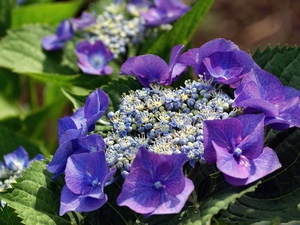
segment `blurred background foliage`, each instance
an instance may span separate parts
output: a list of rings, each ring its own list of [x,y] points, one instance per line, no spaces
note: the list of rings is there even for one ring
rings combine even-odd
[[[240,47],[241,50],[249,51],[253,54],[258,47],[264,49],[269,45],[274,46],[278,44],[296,45],[300,45],[300,1],[290,0],[283,1],[271,0],[248,1],[246,0],[233,1],[223,0],[216,0],[200,26],[193,40],[195,45],[199,46],[208,41],[218,37],[222,37],[231,40]]]

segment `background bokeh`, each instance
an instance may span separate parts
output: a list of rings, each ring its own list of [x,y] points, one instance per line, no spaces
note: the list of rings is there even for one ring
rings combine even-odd
[[[285,1],[273,0],[215,0],[214,4],[206,16],[193,39],[194,45],[195,47],[199,47],[204,43],[215,38],[221,37],[232,40],[236,44],[243,50],[248,51],[253,54],[259,46],[263,49],[265,49],[269,43],[273,47],[278,44],[300,45],[300,0],[283,0]]]

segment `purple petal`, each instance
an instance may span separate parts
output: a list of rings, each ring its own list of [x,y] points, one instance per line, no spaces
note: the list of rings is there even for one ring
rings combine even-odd
[[[132,171],[131,170],[124,183],[122,187],[122,190],[120,194],[117,199],[117,204],[120,206],[126,206],[138,213],[144,214],[148,214],[154,211],[157,207],[159,203],[159,196],[160,198],[159,191],[154,186],[154,182],[149,171],[142,169],[136,169]]]
[[[58,133],[59,143],[61,144],[66,141],[81,137],[81,136],[85,136],[88,133],[86,119],[84,115],[84,107],[80,107],[71,117],[67,116],[58,120]]]
[[[95,191],[97,191],[97,198],[102,198],[104,194],[103,190],[102,190],[101,186],[104,187],[104,183],[103,182],[109,170],[105,160],[105,155],[104,151],[99,151],[101,152],[83,153],[79,154],[75,154],[69,157],[67,161],[65,173],[65,178],[66,184],[71,191],[75,194],[79,194],[83,195],[89,193],[95,194]]]
[[[216,78],[217,81],[221,81],[225,84],[229,84],[237,81],[238,80],[240,75],[244,68],[245,67],[241,64],[240,64],[234,52],[221,52],[223,53],[218,52],[211,55],[210,56],[203,59],[203,62],[206,68],[212,77]]]
[[[222,38],[219,38],[206,43],[199,48],[198,53],[193,48],[190,53],[188,53],[184,56],[179,61],[188,63],[192,66],[194,66],[194,70],[196,74],[204,75],[205,79],[210,79],[210,75],[211,76],[215,77],[217,82],[231,85],[235,87],[244,76],[253,68],[259,68],[249,54],[243,51],[239,50],[238,46],[232,42]],[[186,62],[189,60],[193,60],[194,63]]]
[[[89,197],[82,197],[81,195],[77,195],[70,191],[66,185],[65,185],[62,190],[61,195],[60,206],[60,210],[59,215],[61,216],[68,212],[72,211],[79,212],[88,212],[93,211],[99,208],[104,205],[107,201],[107,197],[105,194],[102,199],[98,199]]]
[[[104,147],[103,139],[100,135],[94,134],[84,137],[64,142],[65,143],[61,144],[55,153],[51,161],[47,166],[47,170],[52,173],[56,174],[53,179],[56,179],[65,171],[67,160],[71,155],[76,154],[87,152],[103,151]]]
[[[227,149],[219,146],[214,142],[213,141],[213,145],[215,149],[216,153],[217,162],[216,164],[219,170],[223,172],[225,174],[229,176],[237,178],[242,179],[249,177],[250,173],[249,174],[250,169],[250,165],[247,158],[241,155],[237,160],[232,153],[229,153]]]
[[[172,212],[182,208],[186,200],[186,196],[191,192],[194,187],[190,183],[190,181],[185,181],[184,175],[182,170],[183,164],[188,160],[185,154],[175,155],[160,155],[150,152],[143,147],[140,147],[132,164],[130,173],[126,178],[122,188],[122,190],[117,200],[118,205],[127,206],[138,213],[145,214],[149,214],[158,208],[161,207],[157,212],[158,215],[165,207],[166,209],[166,213],[172,213]],[[167,209],[167,208],[172,206],[175,209]],[[189,193],[182,194],[185,190]],[[180,199],[184,199],[184,202],[180,202]],[[157,187],[158,182],[161,186]]]
[[[205,120],[203,124],[204,147],[204,157],[207,162],[212,164],[216,162],[217,158],[216,157],[216,152],[214,147],[212,143],[215,142],[219,146],[230,151],[233,151],[236,143],[237,145],[241,140],[242,129],[240,121],[234,118],[231,119],[219,120]]]
[[[132,67],[136,58],[137,58],[137,56],[133,56],[133,57],[128,58],[122,65],[120,69],[120,75],[134,75],[134,73],[132,69]]]
[[[63,20],[59,26],[58,27],[56,33],[57,37],[61,40],[67,41],[71,39],[72,39],[72,38],[74,34],[73,27],[72,29],[72,24],[67,20]]]
[[[85,117],[87,120],[88,130],[89,132],[93,130],[96,122],[97,121],[101,118],[107,109],[109,102],[109,100],[107,94],[99,88],[98,88],[88,96],[85,103],[84,110]]]
[[[264,100],[269,102],[275,106],[280,105],[285,99],[285,90],[278,78],[271,74],[263,70],[258,69],[254,69],[249,73],[247,74],[241,83],[241,85],[236,89],[240,89],[235,93],[236,100],[235,98],[234,106],[244,106],[240,103],[246,100],[255,99]],[[250,83],[252,88],[248,88]]]
[[[5,163],[9,169],[13,170],[14,171],[21,171],[28,166],[29,160],[29,156],[26,150],[21,146],[19,146],[14,152],[7,154],[3,156],[4,158]]]
[[[86,152],[93,152],[100,151],[104,151],[106,146],[104,139],[100,135],[96,134],[91,134],[89,135],[72,141],[74,150],[75,149],[82,149],[80,148],[86,149]]]
[[[172,48],[172,50],[169,65],[169,73],[171,74],[171,78],[169,82],[169,86],[173,81],[176,81],[181,74],[187,69],[187,65],[178,63],[179,58],[182,51],[183,51],[184,45],[177,45]]]
[[[286,97],[286,100],[291,99],[289,98],[298,97],[296,96],[300,97],[300,91],[292,87],[288,86],[284,86],[285,93]]]
[[[141,11],[146,11],[152,6],[154,5],[148,0],[130,0],[128,4],[127,5],[127,10],[132,14],[136,16],[140,16],[139,15]]]
[[[60,50],[64,47],[65,43],[73,37],[74,33],[72,26],[70,22],[64,19],[58,27],[56,33],[56,35],[52,35],[44,37],[42,40],[42,45],[45,50],[50,51],[55,51]]]
[[[51,36],[47,36],[42,39],[42,46],[45,50],[50,51],[55,51],[60,50],[64,47],[65,43],[65,41],[60,39],[55,35],[49,35]]]
[[[108,63],[112,60],[114,56],[113,55],[106,47],[102,42],[98,40],[93,44],[92,45],[89,41],[85,40],[80,43],[76,46],[75,52],[78,58],[78,65],[81,69],[84,72],[89,74],[100,75],[105,75],[106,73],[112,71],[106,67]]]
[[[278,116],[273,118],[271,117],[267,117],[264,124],[268,125],[270,124],[273,129],[278,129],[280,130],[289,128],[294,126],[299,127],[300,127],[300,108],[299,97],[297,96],[284,101],[279,107],[279,112]]]
[[[184,180],[184,190],[179,194],[175,196],[170,195],[166,194],[165,195],[161,195],[161,199],[160,201],[162,202],[150,215],[172,214],[178,213],[181,211],[185,204],[189,196],[192,192],[194,189],[194,185],[192,181],[186,178]]]
[[[189,49],[188,51],[184,53],[179,57],[178,62],[179,63],[193,67],[194,67],[195,62],[198,54],[199,54],[199,49],[197,48],[192,48],[194,49]]]
[[[240,148],[243,152],[242,154],[248,158],[248,159],[252,159],[256,158],[260,155],[263,148],[264,140],[264,118],[265,118],[263,114],[244,114],[237,117],[240,121],[242,125],[242,141],[236,147]]]
[[[150,87],[149,84],[157,83],[162,84],[168,83],[170,78],[169,72],[169,68],[165,61],[160,58],[160,57],[153,55],[141,55],[143,56],[139,56],[132,58],[130,58],[124,63],[125,65],[121,67],[121,74],[125,73],[129,75],[133,75],[137,77],[137,79],[141,79],[141,83],[146,87]]]
[[[81,30],[89,26],[94,24],[95,23],[96,23],[95,15],[93,13],[83,12],[81,15],[81,17],[77,19],[76,18],[72,18],[71,21],[75,28],[75,29],[80,30]]]
[[[251,163],[250,172],[250,176],[246,179],[238,179],[228,176],[224,175],[224,176],[228,183],[229,183],[236,186],[246,185],[258,180],[278,169],[282,166],[281,165],[278,158],[276,154],[271,148],[267,147],[266,146],[263,150],[262,154],[257,158],[250,161]]]

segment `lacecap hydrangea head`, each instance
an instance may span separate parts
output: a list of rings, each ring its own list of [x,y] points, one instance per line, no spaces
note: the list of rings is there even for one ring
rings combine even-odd
[[[209,84],[204,82],[200,79],[199,81],[193,81],[187,80],[184,86],[179,89],[172,89],[160,87],[155,85],[150,88],[144,88],[134,91],[130,91],[128,95],[124,95],[118,110],[115,112],[109,112],[108,115],[112,125],[112,132],[105,138],[107,163],[111,166],[115,165],[119,169],[129,172],[132,161],[135,157],[138,148],[142,146],[152,152],[159,154],[173,155],[182,153],[186,154],[192,166],[197,161],[204,161],[203,154],[204,149],[203,142],[203,120],[223,119],[236,115],[235,111],[232,111],[231,105],[233,101],[229,96]]]

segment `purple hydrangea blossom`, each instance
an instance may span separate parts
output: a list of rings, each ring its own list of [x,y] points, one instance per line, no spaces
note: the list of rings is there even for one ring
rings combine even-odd
[[[72,24],[67,20],[63,20],[56,30],[56,35],[52,35],[44,37],[42,40],[42,45],[45,50],[50,51],[55,51],[60,50],[64,47],[65,43],[71,39],[74,35],[74,31],[72,27]]]
[[[211,79],[212,76],[215,82],[223,84],[228,84],[231,88],[236,88],[240,82],[240,81],[251,69],[260,67],[257,65],[249,54],[239,49],[237,45],[232,42],[222,38],[218,38],[208,42],[203,45],[199,48],[190,49],[189,51],[185,53],[179,58],[178,62],[194,67],[194,73],[204,75],[204,79],[207,80]]]
[[[86,40],[79,43],[76,47],[75,52],[79,60],[78,65],[83,72],[88,74],[99,75],[107,75],[112,73],[112,69],[111,67],[107,65],[114,57],[113,53],[108,49],[106,47],[100,40],[95,41],[93,44]]]
[[[70,211],[85,212],[93,211],[101,207],[107,200],[107,196],[104,192],[104,187],[107,181],[109,181],[115,173],[116,169],[110,170],[106,162],[105,157],[105,151],[99,151],[95,152],[76,154],[69,157],[67,161],[65,173],[65,179],[66,185],[62,188],[60,210],[59,214],[62,215]]]
[[[56,152],[55,153],[51,161],[47,166],[47,170],[50,172],[55,174],[54,179],[57,179],[65,170],[67,161],[69,157],[75,154],[77,154],[89,152],[95,152],[104,151],[105,147],[105,143],[103,139],[100,135],[96,134],[91,134],[91,135],[67,141],[60,145]]]
[[[127,10],[132,14],[136,16],[139,16],[140,14],[140,12],[145,12],[150,9],[149,8],[153,6],[153,4],[148,0],[130,0],[128,4],[127,5]]]
[[[171,214],[180,212],[194,188],[192,181],[184,177],[182,168],[188,157],[184,154],[170,155],[160,155],[150,152],[143,147],[140,147],[134,160],[131,166],[130,172],[126,178],[120,194],[117,199],[118,206],[127,206],[136,212],[147,215],[162,214]]]
[[[75,30],[82,30],[87,27],[96,23],[96,21],[95,14],[86,12],[83,12],[80,18],[73,18],[72,17],[71,22],[73,25]]]
[[[285,129],[294,126],[300,127],[300,104],[299,102],[300,92],[292,87],[287,87],[283,86],[278,78],[271,74],[261,69],[254,69],[243,79],[239,87],[235,91],[235,99],[232,107],[244,107],[244,113],[252,113],[263,112],[265,116],[265,125],[270,124],[273,129]]]
[[[26,150],[21,146],[19,146],[14,152],[4,155],[4,159],[5,163],[10,170],[15,171],[21,171],[25,168],[28,167],[29,161],[29,156]]]
[[[134,0],[129,3],[129,9],[135,8],[132,6],[134,5],[138,6],[136,8],[138,11],[140,8],[140,13],[143,18],[145,21],[145,25],[147,26],[156,27],[165,24],[171,23],[175,21],[188,11],[190,7],[186,5],[180,0],[154,0],[154,4],[152,5],[147,1],[138,1]]]
[[[144,87],[150,87],[150,84],[157,83],[163,85],[170,85],[174,81],[186,70],[187,66],[183,64],[177,63],[178,58],[179,58],[184,46],[182,45],[177,45],[173,47],[171,54],[169,65],[162,59],[158,56],[150,54],[146,55],[132,57],[126,60],[121,67],[120,72],[121,75],[134,75],[141,82]]]
[[[14,172],[20,173],[22,171],[26,168],[30,166],[33,161],[37,160],[41,160],[45,158],[43,155],[39,154],[38,154],[31,160],[29,160],[29,155],[25,149],[21,146],[19,146],[16,150],[11,153],[4,155],[4,157],[5,165],[4,163],[0,161],[0,177],[4,176],[6,171],[10,170]]]
[[[281,167],[281,165],[275,152],[268,147],[263,148],[264,136],[264,114],[244,114],[236,118],[232,118],[223,120],[208,120],[204,121],[204,158],[209,163],[216,163],[218,169],[223,173],[226,180],[231,184],[237,186],[246,185],[255,181],[271,173]]]
[[[58,133],[59,143],[61,144],[66,141],[78,138],[84,136],[89,132],[94,131],[96,121],[102,117],[106,110],[109,102],[107,94],[99,88],[98,88],[87,97],[86,101],[84,106],[80,108],[71,116],[67,116],[59,119],[58,124]]]

